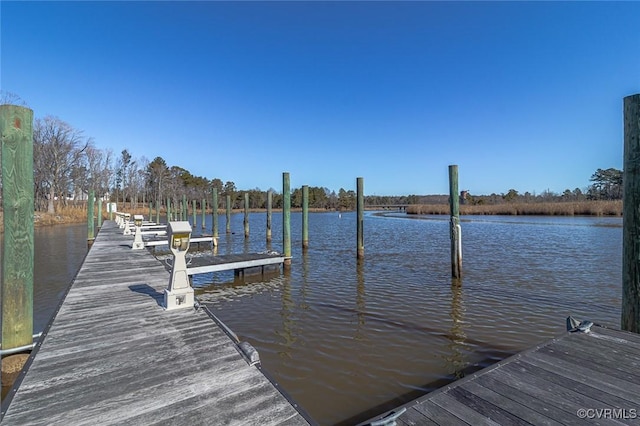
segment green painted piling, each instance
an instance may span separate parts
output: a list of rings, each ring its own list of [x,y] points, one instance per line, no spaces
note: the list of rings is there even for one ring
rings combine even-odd
[[[218,193],[217,188],[213,188],[212,195],[212,217],[213,237],[216,238],[219,236],[218,221]]]
[[[624,98],[623,103],[624,127],[623,184],[623,252],[621,329],[640,334],[640,209],[637,208],[640,204],[640,94],[635,94]]]
[[[244,228],[244,234],[245,238],[249,238],[249,193],[245,191],[244,196],[244,222],[243,220]]]
[[[88,241],[88,245],[90,248],[95,239],[94,216],[94,212],[95,194],[93,190],[88,193],[89,194],[87,202],[87,215],[88,235],[87,239]]]
[[[206,229],[206,199],[202,199],[201,206],[202,213],[201,211],[202,219],[201,228],[204,229]]]
[[[3,218],[4,230],[2,265],[2,321],[1,346],[5,350],[32,344],[33,326],[33,280],[34,258],[34,185],[33,162],[33,110],[13,105],[0,105],[0,126]]]
[[[268,189],[267,194],[267,207],[266,230],[266,241],[271,243],[272,237],[272,213],[273,195],[272,191]]]
[[[166,203],[167,208],[167,212],[166,217],[167,225],[171,220],[171,203],[169,198],[168,198]]]
[[[364,220],[364,191],[363,178],[358,176],[357,181],[357,258],[360,259],[364,258],[364,228],[363,224]]]
[[[194,200],[192,200],[192,207],[193,225],[191,225],[195,228],[196,227],[197,219],[196,201]]]
[[[461,278],[462,274],[462,258],[461,235],[461,230],[459,216],[458,176],[458,165],[449,165],[449,190],[450,212],[450,229],[452,278]]]
[[[226,195],[225,199],[226,203],[226,232],[227,234],[231,233],[231,199],[230,195]]]
[[[98,198],[98,207],[97,222],[97,226],[98,230],[100,230],[102,226],[102,196]]]
[[[291,264],[291,237],[290,224],[291,202],[290,179],[290,174],[287,172],[283,172],[283,249],[285,258],[284,265],[285,268],[290,268]]]
[[[156,215],[155,223],[158,224],[160,223],[160,202],[156,199],[155,205],[155,209]]]
[[[111,202],[109,202],[108,205],[109,216],[109,220],[113,220],[113,207]]]
[[[305,251],[309,246],[308,223],[308,213],[309,193],[309,189],[308,185],[303,185],[302,188],[302,247]]]
[[[184,221],[188,221],[188,205],[186,197],[187,196],[183,194],[182,200],[181,211],[181,220]]]

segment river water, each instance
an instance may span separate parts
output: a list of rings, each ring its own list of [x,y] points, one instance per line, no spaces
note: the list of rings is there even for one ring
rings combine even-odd
[[[454,379],[563,333],[567,315],[619,328],[621,296],[622,218],[505,216],[463,216],[463,279],[451,280],[449,229],[448,216],[412,216],[392,212],[381,216],[367,212],[364,219],[365,259],[356,260],[356,213],[310,213],[309,218],[310,248],[303,254],[301,247],[301,213],[291,213],[292,270],[249,282],[234,281],[233,272],[197,275],[193,281],[197,297],[234,331],[258,349],[263,366],[282,388],[321,425],[353,424],[419,396]],[[86,225],[36,229],[35,308],[35,331],[43,329],[86,253]],[[219,254],[271,250],[282,251],[282,217],[278,212],[273,215],[273,244],[268,246],[265,238],[266,214],[250,214],[250,238],[243,238],[243,214],[232,215],[232,234],[225,234],[225,217],[221,214]],[[209,215],[206,226],[211,230]]]

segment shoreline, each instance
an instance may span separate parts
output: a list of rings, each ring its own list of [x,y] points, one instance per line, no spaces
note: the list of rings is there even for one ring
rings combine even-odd
[[[623,204],[622,200],[607,201],[598,200],[594,201],[526,203],[522,202],[478,205],[460,204],[460,216],[466,215],[547,216],[622,216]],[[65,225],[87,222],[87,208],[70,206],[59,209],[59,213],[34,212],[34,227]],[[448,204],[416,204],[407,206],[406,211],[407,216],[418,215],[450,215],[450,208]],[[146,217],[149,212],[149,208],[139,208],[121,210],[134,214],[141,214]],[[335,211],[310,207],[309,213],[326,212]],[[0,233],[4,232],[3,214],[0,210]],[[249,209],[249,213],[266,213],[266,209]],[[391,212],[395,209],[384,210],[376,209],[368,209],[364,210],[371,211]],[[232,214],[244,213],[244,209],[233,209]],[[109,213],[102,211],[103,220],[109,219]],[[302,208],[291,208],[291,212],[301,212]],[[218,214],[226,214],[226,209],[218,209]],[[282,208],[274,208],[272,212],[281,212]],[[196,215],[201,217],[203,211],[199,210]],[[207,209],[205,214],[210,216],[211,210]],[[167,212],[161,211],[162,216]]]

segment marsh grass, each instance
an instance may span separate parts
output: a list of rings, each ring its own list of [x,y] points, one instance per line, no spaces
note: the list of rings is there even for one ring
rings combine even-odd
[[[507,203],[491,205],[460,205],[460,215],[538,215],[561,216],[575,216],[579,215],[592,216],[621,216],[623,205],[622,200],[616,200],[606,201],[599,200],[595,201],[565,202],[517,203]],[[440,204],[426,205],[422,205],[409,205],[407,208],[407,214],[450,214],[449,204]]]
[[[555,202],[543,203],[507,203],[491,205],[460,205],[460,215],[539,215],[562,216],[622,216],[623,200],[608,201]],[[80,223],[87,221],[87,213],[86,206],[57,206],[55,215],[44,212],[34,212],[34,226],[47,226],[63,224]],[[423,214],[446,215],[450,214],[448,204],[423,204],[419,205],[408,205],[406,214]],[[128,209],[124,211],[133,214],[141,214],[147,218],[150,209],[146,208]],[[3,213],[0,209],[0,232],[4,232]],[[110,216],[103,207],[102,217],[106,221]],[[250,209],[250,212],[265,212],[265,209]],[[309,209],[310,212],[327,211],[324,209]],[[233,209],[233,213],[242,213],[244,209]],[[226,209],[218,209],[219,214],[224,214]],[[292,211],[300,211],[301,209],[292,207]],[[211,214],[211,210],[207,209],[207,214]],[[160,214],[165,215],[164,208]],[[281,210],[273,208],[273,212]],[[155,209],[152,214],[155,216]]]

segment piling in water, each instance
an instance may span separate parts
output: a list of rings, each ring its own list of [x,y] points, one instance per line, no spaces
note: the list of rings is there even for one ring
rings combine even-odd
[[[303,185],[302,188],[302,246],[303,250],[307,250],[309,246],[308,217],[309,189],[308,185]]]
[[[97,223],[97,227],[99,231],[102,226],[102,197],[99,197],[98,200],[98,206]]]
[[[206,229],[205,222],[206,224],[206,199],[202,199],[201,204],[202,216],[202,220],[201,227],[203,230]]]
[[[273,195],[271,190],[267,190],[267,206],[266,229],[266,240],[268,243],[271,242],[272,238],[272,205]]]
[[[450,221],[451,257],[452,273],[452,278],[460,278],[462,274],[461,227],[460,228],[459,211],[458,184],[458,165],[449,165],[449,190],[450,194],[449,198],[450,202],[450,210],[451,214]]]
[[[88,235],[87,239],[88,241],[88,245],[90,248],[95,239],[94,218],[94,212],[95,194],[93,190],[89,192],[87,207],[87,213]]]
[[[357,258],[359,259],[364,258],[364,228],[363,224],[364,214],[364,196],[363,181],[363,177],[358,177],[357,180]]]
[[[4,231],[2,265],[2,327],[1,340],[2,350],[11,349],[31,344],[33,332],[33,279],[34,257],[34,189],[33,158],[33,110],[13,105],[0,105],[0,129],[3,219]]]
[[[212,227],[213,237],[216,238],[219,236],[218,221],[218,193],[217,188],[213,188],[212,191]]]
[[[290,174],[287,172],[283,172],[283,253],[286,258],[284,262],[284,268],[290,268],[291,264],[291,243],[290,220],[290,207],[291,203],[290,199],[291,195],[290,188]]]
[[[640,334],[640,211],[638,207],[640,203],[640,94],[635,94],[624,98],[623,104],[624,124],[624,144],[623,187],[624,194],[623,205],[623,255],[621,329]]]
[[[227,194],[225,198],[226,204],[226,233],[229,234],[231,233],[231,199],[230,195]]]
[[[244,222],[243,220],[244,228],[244,236],[245,238],[249,238],[249,193],[245,191],[244,196]]]

